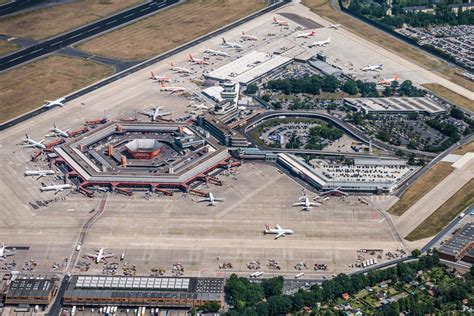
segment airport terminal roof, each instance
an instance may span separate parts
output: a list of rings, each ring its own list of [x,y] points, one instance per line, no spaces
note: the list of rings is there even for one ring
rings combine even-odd
[[[280,67],[292,61],[292,58],[257,51],[253,51],[238,59],[227,64],[207,74],[206,77],[222,81],[226,80],[230,80],[245,84],[250,83],[275,69]]]
[[[468,223],[454,236],[439,248],[439,252],[452,256],[456,257],[462,253],[468,245],[474,243],[474,223]]]
[[[346,104],[362,110],[367,113],[398,113],[419,112],[423,112],[429,114],[435,114],[447,111],[447,109],[443,106],[432,99],[427,97],[391,97],[387,98],[345,98],[344,100]]]
[[[53,290],[54,280],[50,278],[39,278],[41,279],[33,278],[18,278],[10,283],[9,288],[7,294],[7,299],[28,298],[32,297],[41,300],[47,300]]]
[[[332,76],[339,76],[343,74],[342,70],[338,69],[323,61],[319,60],[309,60],[308,63],[319,71],[325,75]]]

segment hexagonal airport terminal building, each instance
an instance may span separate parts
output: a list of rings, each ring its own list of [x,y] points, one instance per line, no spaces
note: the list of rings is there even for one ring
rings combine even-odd
[[[140,122],[111,122],[54,148],[57,157],[53,161],[83,192],[89,194],[88,188],[98,189],[100,187],[127,191],[135,189],[157,190],[161,188],[180,189],[187,190],[191,182],[209,177],[208,173],[218,167],[227,166],[230,155],[226,147],[222,146],[207,132],[199,127],[184,123]]]

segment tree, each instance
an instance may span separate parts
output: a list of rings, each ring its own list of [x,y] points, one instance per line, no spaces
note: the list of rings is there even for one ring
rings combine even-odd
[[[231,304],[233,304],[236,309],[243,309],[247,306],[253,306],[264,298],[264,294],[262,288],[258,284],[252,283],[246,278],[239,277],[233,273],[228,280],[225,287],[225,291],[228,297]]]
[[[269,102],[271,98],[271,95],[267,94],[265,94],[261,97],[265,102]]]
[[[359,93],[359,89],[358,88],[357,83],[355,80],[349,79],[344,84],[342,88],[343,91],[351,95],[355,95]]]
[[[270,297],[267,301],[269,313],[269,315],[278,315],[285,314],[290,312],[292,308],[292,301],[290,297],[286,295],[280,295],[278,296],[274,296]]]
[[[246,93],[249,94],[255,94],[258,90],[258,86],[255,84],[249,84],[246,89]]]
[[[450,116],[451,116],[456,119],[463,120],[464,118],[464,112],[453,106],[450,112]]]
[[[217,313],[220,309],[220,304],[216,302],[207,302],[205,303],[198,309],[204,313]]]
[[[264,279],[261,284],[261,286],[265,295],[265,297],[269,298],[271,296],[280,295],[282,294],[284,278],[281,276],[277,277],[268,279]]]
[[[414,249],[411,253],[412,256],[415,257],[419,257],[421,255],[421,251],[418,249]]]

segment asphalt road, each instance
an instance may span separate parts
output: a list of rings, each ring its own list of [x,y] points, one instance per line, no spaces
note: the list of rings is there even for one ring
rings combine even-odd
[[[412,184],[432,167],[441,160],[448,155],[458,147],[462,145],[466,144],[474,140],[474,135],[471,135],[454,144],[446,150],[437,156],[426,165],[413,176],[408,179],[403,186],[398,189],[396,193],[396,196],[400,197],[410,186]]]
[[[1,5],[0,8],[0,16],[2,16],[16,12],[27,8],[37,4],[40,1],[36,0],[17,0]]]
[[[67,46],[111,29],[125,24],[161,9],[179,2],[179,0],[165,0],[161,2],[152,1],[132,8],[96,22],[87,25],[62,35],[57,36],[32,46],[10,54],[0,58],[0,71],[6,70],[50,53]]]
[[[308,117],[319,118],[328,121],[330,121],[343,129],[346,133],[360,141],[368,144],[370,140],[362,131],[350,124],[330,114],[313,111],[268,111],[257,116],[250,120],[246,125],[244,133],[249,141],[251,140],[251,136],[247,134],[248,127],[254,124],[260,124],[264,120],[271,118],[276,118],[281,116],[290,117]],[[400,149],[400,148],[383,142],[372,137],[372,145],[388,152],[393,153]],[[407,149],[403,149],[404,152],[413,153],[419,156],[422,155],[433,159],[434,154],[415,151]]]
[[[47,314],[47,316],[56,316],[60,315],[61,307],[61,303],[65,292],[69,283],[70,278],[71,278],[70,274],[65,274],[62,280],[61,284],[53,302]]]

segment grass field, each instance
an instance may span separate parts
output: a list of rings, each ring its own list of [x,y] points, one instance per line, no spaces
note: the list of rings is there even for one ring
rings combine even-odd
[[[0,40],[0,56],[2,56],[17,50],[19,49],[19,46],[10,42],[8,42],[4,40]]]
[[[454,170],[450,163],[440,162],[436,164],[413,183],[410,188],[405,191],[397,202],[387,211],[391,214],[398,216],[402,215],[406,211],[426,194],[445,178]]]
[[[471,142],[465,145],[458,147],[453,153],[453,154],[462,155],[468,152],[474,152],[474,141]]]
[[[448,89],[441,85],[434,83],[429,84],[423,84],[422,86],[431,91],[435,94],[440,96],[457,105],[471,111],[474,111],[474,102],[465,97],[460,95],[453,91]],[[474,91],[474,84],[471,83],[470,91]]]
[[[148,58],[173,48],[216,29],[266,6],[267,1],[261,0],[191,0],[185,3],[156,14],[148,18],[91,40],[79,45],[80,49],[91,53],[115,58],[132,60]]]
[[[58,56],[50,56],[9,71],[0,75],[0,105],[0,122],[3,122],[35,108],[40,106],[47,99],[55,99],[80,88],[91,84],[113,73],[113,69],[97,63],[80,59]]]
[[[472,179],[467,183],[423,222],[410,233],[406,238],[408,241],[413,241],[433,236],[440,231],[454,218],[463,210],[470,205],[474,203],[474,179]]]
[[[138,4],[143,2],[143,0],[81,0],[76,2],[47,7],[8,17],[0,20],[0,34],[5,34],[13,36],[40,40],[71,30],[80,26],[102,18],[133,5]]]
[[[388,34],[360,21],[359,20],[341,12],[334,10],[331,6],[331,0],[302,0],[303,4],[308,7],[317,14],[334,22],[342,25],[348,30],[384,48],[408,59],[425,68],[432,70],[453,82],[468,89],[473,84],[468,80],[455,74],[455,68],[450,67],[447,63],[428,54],[413,46],[396,39]]]

